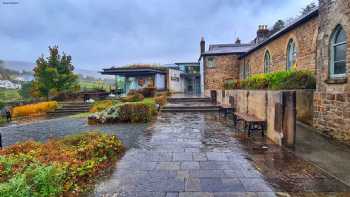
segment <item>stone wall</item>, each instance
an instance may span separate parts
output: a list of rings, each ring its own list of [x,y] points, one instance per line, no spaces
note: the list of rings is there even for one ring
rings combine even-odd
[[[314,90],[296,90],[296,104],[297,116],[297,120],[308,125],[312,126],[313,124],[314,105],[313,104]]]
[[[314,105],[315,109],[314,114],[314,122],[313,120],[314,127],[318,128],[322,133],[340,140],[350,140],[350,77],[349,73],[350,69],[350,2],[347,0],[338,0],[334,1],[328,0],[320,0],[320,26],[317,44],[317,88],[314,97]],[[347,34],[347,58],[346,62],[347,66],[347,76],[341,80],[331,80],[329,77],[330,44],[331,36],[335,29],[340,24]]]
[[[287,145],[283,141],[287,138],[286,135],[290,133],[291,128],[294,136],[295,128],[289,126],[278,130],[275,127],[275,123],[277,119],[282,121],[278,123],[286,122],[283,124],[289,124],[293,125],[293,120],[295,125],[296,117],[295,119],[296,114],[288,115],[284,114],[284,112],[275,115],[276,109],[276,104],[279,103],[284,106],[291,106],[296,104],[283,103],[283,95],[284,91],[278,91],[256,90],[228,90],[224,91],[220,90],[216,90],[217,94],[217,103],[226,105],[230,104],[229,101],[230,96],[234,96],[235,106],[236,112],[245,113],[255,116],[263,120],[267,120],[267,127],[266,136],[270,139],[275,143],[279,145]],[[210,90],[206,91],[206,95],[210,95]],[[287,92],[293,92],[292,90]],[[277,118],[282,117],[281,119]],[[288,123],[288,121],[292,121]],[[286,133],[285,135],[282,133]]]
[[[205,90],[216,89],[223,89],[224,85],[224,80],[229,79],[239,79],[239,55],[236,55],[232,54],[230,55],[205,56],[204,59],[204,79]],[[207,68],[208,62],[207,64],[208,60],[209,57],[214,58],[214,63],[215,67],[211,68]]]
[[[250,74],[264,73],[264,60],[265,52],[268,50],[271,56],[272,65],[270,68],[271,72],[277,71],[286,70],[287,56],[287,47],[291,38],[296,42],[297,48],[297,69],[304,69],[315,70],[316,66],[316,44],[318,31],[319,21],[317,17],[314,18],[276,39],[259,49],[255,51],[243,58],[241,64],[250,65]]]

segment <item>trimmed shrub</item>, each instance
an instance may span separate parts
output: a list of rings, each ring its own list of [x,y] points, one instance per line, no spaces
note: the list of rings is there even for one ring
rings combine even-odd
[[[94,102],[92,106],[89,111],[93,113],[98,112],[100,112],[114,105],[112,104],[115,104],[115,101],[109,100],[105,100],[101,101],[98,101]]]
[[[138,102],[144,100],[144,96],[136,91],[134,90],[130,90],[127,96],[122,98],[121,99],[122,102]]]
[[[157,111],[154,99],[145,99],[144,101],[138,102],[134,102],[120,103],[113,106],[101,112],[97,113],[94,114],[88,117],[89,123],[90,124],[97,124],[125,122],[149,122],[157,112]]]
[[[292,89],[316,89],[316,81],[314,73],[312,71],[304,70],[291,70],[289,71],[282,71],[266,74],[257,74],[252,76],[247,79],[240,82],[240,87],[243,89],[263,89],[280,90],[287,89],[285,90]]]
[[[54,196],[78,196],[83,192],[91,189],[96,181],[96,177],[102,174],[112,166],[115,160],[119,158],[124,152],[124,148],[120,140],[115,136],[94,132],[88,132],[80,134],[64,137],[63,139],[51,140],[43,144],[38,142],[30,141],[13,145],[7,148],[0,150],[0,190],[1,196],[9,197],[16,196],[45,196],[49,197]]]
[[[58,103],[55,101],[51,101],[47,102],[43,102],[32,104],[25,105],[21,106],[14,107],[12,110],[12,115],[13,117],[28,116],[41,115],[47,112],[55,110],[58,106]]]

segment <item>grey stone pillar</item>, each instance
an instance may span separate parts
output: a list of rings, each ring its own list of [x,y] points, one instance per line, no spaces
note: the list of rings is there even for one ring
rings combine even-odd
[[[284,91],[283,93],[282,91],[283,111],[283,135],[282,144],[285,146],[293,146],[295,145],[296,129],[296,92],[294,91]]]

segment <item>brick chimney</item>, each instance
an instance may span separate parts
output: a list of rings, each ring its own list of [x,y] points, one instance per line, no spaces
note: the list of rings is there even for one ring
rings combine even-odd
[[[235,42],[235,44],[240,45],[241,43],[241,41],[238,36]]]
[[[257,32],[257,34],[256,43],[260,43],[269,37],[270,32],[267,25],[259,25]]]
[[[200,52],[202,55],[205,51],[205,41],[204,37],[202,37],[200,43]]]

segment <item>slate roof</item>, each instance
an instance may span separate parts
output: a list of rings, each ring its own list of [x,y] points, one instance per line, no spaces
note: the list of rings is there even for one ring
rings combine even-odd
[[[254,47],[247,51],[246,53],[242,54],[242,57],[244,57],[259,49],[264,46],[278,38],[299,26],[307,22],[313,18],[318,16],[319,12],[319,8],[318,7],[311,11],[307,14],[297,19],[291,23],[286,25],[284,28],[272,35],[264,41],[258,44]]]
[[[211,44],[213,45],[209,45],[209,50],[202,54],[203,55],[212,55],[229,54],[239,54],[247,52],[250,49],[254,47],[254,44]]]

